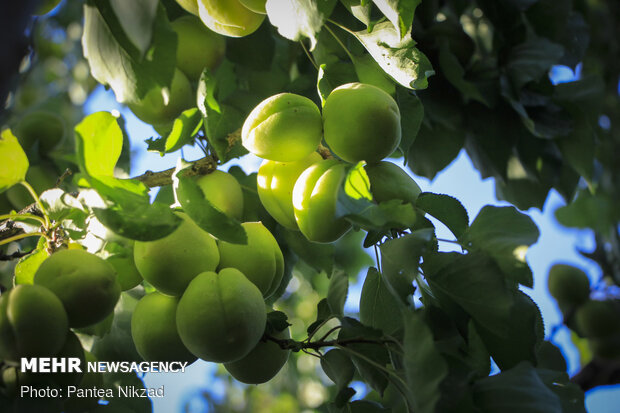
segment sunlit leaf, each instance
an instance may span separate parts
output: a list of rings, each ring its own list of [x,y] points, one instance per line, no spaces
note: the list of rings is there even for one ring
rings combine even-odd
[[[0,158],[2,162],[0,164],[0,193],[14,185],[24,180],[29,166],[29,162],[27,157],[17,139],[13,134],[10,129],[4,129],[0,135]]]
[[[75,128],[75,135],[79,166],[83,173],[92,176],[113,176],[114,172],[114,168],[121,154],[123,141],[123,132],[118,123],[117,118],[108,112],[96,112],[83,119]]]

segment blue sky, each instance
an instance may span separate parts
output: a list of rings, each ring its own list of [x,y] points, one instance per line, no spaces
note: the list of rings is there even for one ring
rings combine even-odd
[[[599,268],[577,254],[574,248],[589,250],[593,245],[593,237],[589,231],[567,229],[558,225],[552,212],[565,203],[556,191],[551,191],[547,199],[543,211],[532,209],[527,212],[539,227],[541,234],[539,241],[528,250],[527,259],[534,273],[535,283],[533,290],[524,289],[540,306],[548,335],[552,327],[561,323],[561,314],[547,292],[546,281],[548,270],[555,262],[566,262],[583,268],[594,282],[600,275]],[[509,205],[495,199],[494,184],[492,179],[481,180],[479,173],[474,168],[463,150],[454,162],[436,177],[432,182],[424,178],[414,177],[423,191],[448,194],[460,200],[468,211],[470,221],[474,219],[480,209],[485,205]],[[133,155],[131,175],[136,176],[148,170],[158,171],[175,166],[180,151],[163,157],[156,153],[146,153],[144,139],[156,135],[152,128],[138,120],[131,112],[117,103],[112,93],[99,87],[87,102],[85,108],[86,114],[102,110],[118,110],[125,118]],[[168,376],[161,374],[153,374],[144,378],[149,386],[166,385],[166,398],[154,402],[154,413],[180,411],[181,403],[191,396],[208,387],[219,392],[223,391],[221,384],[210,381],[214,368],[213,364],[198,362],[193,364],[187,373]],[[620,387],[610,387],[594,390],[587,394],[586,403],[589,413],[615,413],[620,402]],[[568,330],[562,327],[554,338],[554,342],[560,346],[569,364],[569,373],[574,374],[579,368],[578,354],[570,342]],[[554,81],[569,81],[580,75],[567,68],[558,67],[550,72]],[[243,160],[226,165],[240,164],[247,173],[256,171],[260,162],[258,158],[248,155]],[[356,310],[361,285],[352,286],[347,303],[347,310]],[[202,152],[196,148],[184,149],[183,154],[186,160],[194,160],[203,157]],[[447,229],[439,227],[437,237],[452,238]]]

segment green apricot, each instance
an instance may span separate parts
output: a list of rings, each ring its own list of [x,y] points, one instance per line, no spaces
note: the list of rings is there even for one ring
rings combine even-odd
[[[291,350],[284,350],[275,342],[268,340],[261,340],[250,352],[249,354],[239,360],[229,363],[224,364],[225,369],[237,380],[243,383],[250,384],[262,384],[272,379],[282,368],[286,364]],[[283,339],[290,339],[290,333],[289,328],[275,335],[276,338]]]
[[[205,67],[211,71],[220,64],[225,52],[225,41],[223,37],[211,31],[196,16],[186,15],[175,20],[171,23],[172,29],[176,32],[178,40],[177,45],[176,66],[185,74],[190,81],[197,81]]]
[[[35,14],[40,16],[48,13],[54,9],[60,2],[62,0],[44,0],[39,3],[39,4]]]
[[[238,270],[233,268],[225,268],[218,273],[212,272],[204,272],[195,277],[187,288],[178,305],[176,319],[179,336],[188,349],[203,360],[222,363],[235,361],[245,356],[256,346],[263,334],[266,323],[266,313],[263,298],[259,289]]]
[[[294,230],[299,229],[295,219],[292,196],[295,183],[302,172],[313,164],[323,159],[317,152],[313,152],[305,158],[298,161],[290,162],[279,162],[267,160],[263,161],[259,169],[257,177],[257,191],[261,202],[267,211],[278,223],[287,228]]]
[[[588,339],[588,345],[593,354],[598,357],[605,359],[620,359],[620,333],[617,333],[609,336],[599,337],[593,337]]]
[[[37,357],[57,353],[64,344],[68,329],[68,321],[66,312],[60,299],[47,288],[36,285],[18,285],[0,296],[0,359],[15,361],[19,361],[21,357]]]
[[[200,18],[207,27],[213,31],[220,34],[231,37],[243,37],[252,33],[258,29],[265,18],[265,14],[259,14],[252,11],[241,4],[239,0],[198,0],[198,9]]]
[[[140,101],[128,104],[128,106],[135,115],[141,120],[152,125],[161,125],[172,121],[178,117],[182,111],[195,106],[194,97],[190,84],[186,76],[178,69],[175,70],[169,91],[164,98],[163,89],[159,88],[151,89]]]
[[[68,249],[55,252],[41,263],[34,276],[34,284],[46,287],[56,294],[62,302],[67,314],[70,327],[84,327],[104,320],[113,310],[120,296],[120,287],[116,279],[116,273],[113,266],[101,258],[84,250],[76,249]]]
[[[46,164],[40,164],[29,167],[26,176],[26,180],[33,188],[39,196],[45,190],[52,188],[56,185],[56,180],[57,174],[52,167]],[[32,196],[24,186],[20,185],[16,185],[6,190],[6,196],[13,206],[18,211],[35,202]]]
[[[316,150],[322,138],[322,124],[320,111],[316,104],[306,97],[290,93],[282,93],[267,98],[254,108],[245,120],[242,129],[242,142],[244,147],[254,154],[262,158],[282,162],[289,162],[303,159]]]
[[[250,10],[256,13],[262,14],[266,14],[266,7],[265,9],[266,0],[239,0],[241,4]]]
[[[293,204],[296,221],[302,234],[310,241],[326,243],[335,241],[351,229],[351,225],[343,218],[335,218],[337,198],[346,174],[346,164],[334,159],[326,159],[318,162],[306,169],[299,177],[295,184],[293,191]]]
[[[580,268],[565,264],[555,264],[550,268],[548,276],[548,289],[550,293],[557,301],[561,308],[578,306],[588,301],[590,293],[590,283],[586,274]]]
[[[122,291],[125,291],[133,288],[140,284],[143,280],[135,264],[133,254],[128,255],[122,254],[117,254],[107,258],[106,261],[114,267],[117,275],[117,280]]]
[[[218,209],[230,217],[241,220],[243,216],[243,192],[239,183],[235,177],[228,173],[218,170],[216,170],[208,174],[200,177],[195,181],[203,192],[207,200]]]
[[[234,244],[223,241],[218,242],[220,257],[219,268],[235,268],[242,272],[248,280],[255,284],[261,292],[264,298],[268,298],[276,291],[282,280],[284,269],[284,262],[282,253],[276,240],[266,227],[261,222],[247,222],[242,224],[246,232],[248,240],[247,244]]]
[[[184,9],[190,13],[196,16],[199,16],[198,5],[197,0],[176,0],[177,3]]]
[[[388,93],[375,86],[359,83],[348,83],[333,90],[326,99],[323,109],[323,124],[325,141],[336,155],[346,161],[353,163],[365,160],[368,164],[377,162],[393,153],[400,143],[401,136],[400,112],[396,102]]]
[[[60,143],[64,136],[65,132],[65,123],[63,119],[55,113],[45,110],[36,110],[26,114],[21,118],[13,129],[15,135],[25,151],[27,152],[37,141],[39,145],[39,154],[45,156]]]
[[[618,302],[611,300],[601,301],[593,300],[589,300],[576,309],[575,318],[577,329],[584,336],[590,338],[600,338],[614,335],[620,333],[620,306]]]
[[[380,163],[365,165],[365,170],[369,178],[370,184],[370,189],[374,200],[379,203],[396,199],[402,200],[403,202],[415,204],[417,198],[421,192],[421,190],[417,183],[400,167],[390,162],[382,161]]]
[[[184,220],[174,232],[163,238],[147,242],[136,241],[134,245],[134,258],[136,266],[142,277],[162,293],[177,296],[181,295],[192,279],[201,272],[215,270],[219,262],[219,252],[214,238],[207,232],[203,230],[185,214],[179,214]]]
[[[147,361],[185,361],[190,363],[196,360],[196,356],[190,353],[181,340],[177,331],[176,315],[179,298],[165,295],[154,291],[140,299],[133,312],[131,322],[131,334],[138,353]]]

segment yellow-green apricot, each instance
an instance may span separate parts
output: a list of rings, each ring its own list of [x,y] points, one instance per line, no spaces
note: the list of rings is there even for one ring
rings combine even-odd
[[[197,81],[205,67],[211,71],[220,64],[225,52],[225,38],[208,29],[197,16],[185,15],[175,20],[171,23],[172,29],[176,32],[178,41],[177,46],[176,65],[187,77],[191,81]]]
[[[143,280],[135,264],[133,254],[117,254],[107,258],[106,261],[113,266],[117,274],[117,280],[122,291],[125,291],[133,288],[140,284]]]
[[[63,119],[55,113],[50,111],[49,110],[35,110],[24,115],[18,122],[13,129],[15,135],[26,152],[37,142],[39,146],[39,153],[45,156],[60,143],[65,133],[65,123]]]
[[[66,312],[60,299],[47,288],[36,285],[18,285],[0,296],[0,359],[18,362],[21,357],[37,357],[57,353],[64,344],[68,329],[68,321]]]
[[[147,361],[185,361],[191,363],[196,360],[196,356],[190,353],[181,340],[177,331],[176,315],[179,298],[165,295],[158,292],[153,292],[140,299],[133,312],[131,320],[131,334],[138,353]]]
[[[37,164],[29,167],[26,176],[26,180],[33,188],[39,196],[45,190],[52,188],[56,185],[56,179],[58,175],[51,165],[45,164]],[[32,196],[26,188],[21,185],[15,185],[6,191],[6,196],[16,210],[18,211],[27,206],[35,202]]]
[[[370,184],[370,189],[374,200],[379,203],[396,199],[402,200],[403,202],[415,204],[421,190],[417,183],[400,167],[390,162],[382,161],[375,164],[365,165],[364,168],[369,178]]]
[[[41,263],[34,276],[34,284],[46,287],[56,294],[62,302],[67,314],[70,327],[84,327],[104,320],[113,310],[120,296],[120,287],[116,279],[116,274],[114,267],[101,258],[84,250],[76,249],[68,249],[55,252]]]
[[[213,172],[199,177],[196,182],[203,192],[207,200],[218,209],[230,217],[241,220],[243,215],[243,192],[239,183],[235,177],[225,171],[215,170]]]
[[[264,383],[272,379],[282,368],[286,364],[291,350],[284,350],[275,342],[266,339],[260,341],[250,352],[250,353],[241,359],[233,362],[224,364],[225,369],[237,380],[243,383],[250,384],[259,384]],[[289,327],[285,330],[273,335],[277,338],[282,339],[290,339],[290,334]]]
[[[306,169],[298,178],[293,189],[293,204],[296,221],[302,234],[310,241],[326,243],[335,241],[351,229],[351,225],[343,218],[335,218],[337,198],[346,174],[346,164],[334,159],[326,159],[318,162]]]
[[[250,10],[256,13],[262,14],[266,14],[266,7],[265,9],[266,0],[239,0],[241,4]]]
[[[185,214],[178,214],[184,220],[174,232],[163,238],[149,242],[136,241],[134,245],[134,258],[136,266],[143,278],[155,287],[159,291],[165,294],[177,296],[181,295],[192,279],[201,272],[215,270],[219,262],[219,252],[214,238],[207,232],[203,230]]]
[[[279,162],[267,160],[263,161],[258,171],[257,180],[257,191],[262,204],[270,215],[279,223],[283,226],[290,229],[298,230],[298,226],[295,220],[292,198],[294,185],[301,173],[313,164],[323,159],[317,152],[313,152],[305,158],[298,161],[290,162]]]
[[[219,268],[235,268],[242,272],[247,278],[258,287],[264,298],[268,298],[276,291],[282,280],[284,269],[284,262],[282,253],[276,240],[266,227],[261,222],[248,222],[241,224],[245,230],[248,240],[247,244],[234,244],[223,241],[217,242],[220,254],[220,261]]]
[[[314,102],[305,97],[291,93],[282,93],[267,98],[254,108],[245,120],[242,129],[242,142],[244,147],[254,154],[262,158],[282,162],[289,162],[303,159],[316,150],[322,138],[322,124],[320,111]]]
[[[176,0],[177,3],[184,9],[192,14],[199,17],[198,4],[197,0]]]
[[[204,24],[213,31],[220,34],[231,37],[243,37],[252,33],[258,29],[265,18],[265,14],[259,14],[252,11],[244,6],[237,0],[198,0],[198,5],[199,15]]]
[[[195,355],[206,361],[226,363],[237,360],[245,356],[256,346],[263,334],[266,323],[266,311],[262,295],[259,289],[238,270],[233,268],[225,268],[218,273],[212,272],[204,272],[195,277],[185,291],[178,304],[176,317],[178,333],[186,347]]]
[[[193,107],[195,104],[194,94],[187,78],[179,69],[175,69],[171,85],[166,92],[161,88],[152,88],[140,101],[128,104],[128,106],[135,115],[141,120],[152,125],[161,125],[172,121],[181,114],[183,110]]]
[[[349,83],[336,88],[328,95],[323,108],[323,124],[325,141],[336,155],[346,161],[354,163],[365,161],[369,163],[377,162],[393,153],[400,143],[401,136],[400,112],[396,102],[388,93],[375,86],[359,83]]]
[[[549,270],[548,279],[548,289],[550,293],[557,301],[560,307],[567,310],[571,307],[578,306],[588,301],[590,293],[590,282],[585,272],[578,268],[571,265],[558,263],[553,265]]]

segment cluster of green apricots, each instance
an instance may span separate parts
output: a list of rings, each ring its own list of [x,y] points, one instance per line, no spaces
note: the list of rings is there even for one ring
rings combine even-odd
[[[580,336],[586,339],[593,355],[603,359],[620,359],[620,352],[620,300],[615,299],[597,300],[590,298],[591,294],[590,283],[586,274],[579,268],[565,264],[556,264],[549,270],[548,281],[548,288],[551,295],[555,298],[568,326]]]
[[[401,137],[401,121],[398,105],[390,95],[378,87],[360,83],[349,83],[334,89],[325,100],[322,112],[314,102],[305,97],[289,93],[278,94],[263,101],[250,113],[242,128],[243,145],[252,153],[264,159],[257,176],[258,193],[264,207],[277,222],[288,229],[299,230],[309,241],[326,243],[336,241],[352,227],[344,218],[336,216],[337,200],[349,166],[353,163],[366,162],[365,167],[374,201],[381,202],[397,199],[406,202],[414,202],[421,191],[413,179],[397,165],[382,160],[397,150]],[[323,139],[336,157],[329,155],[325,159],[315,151]]]

